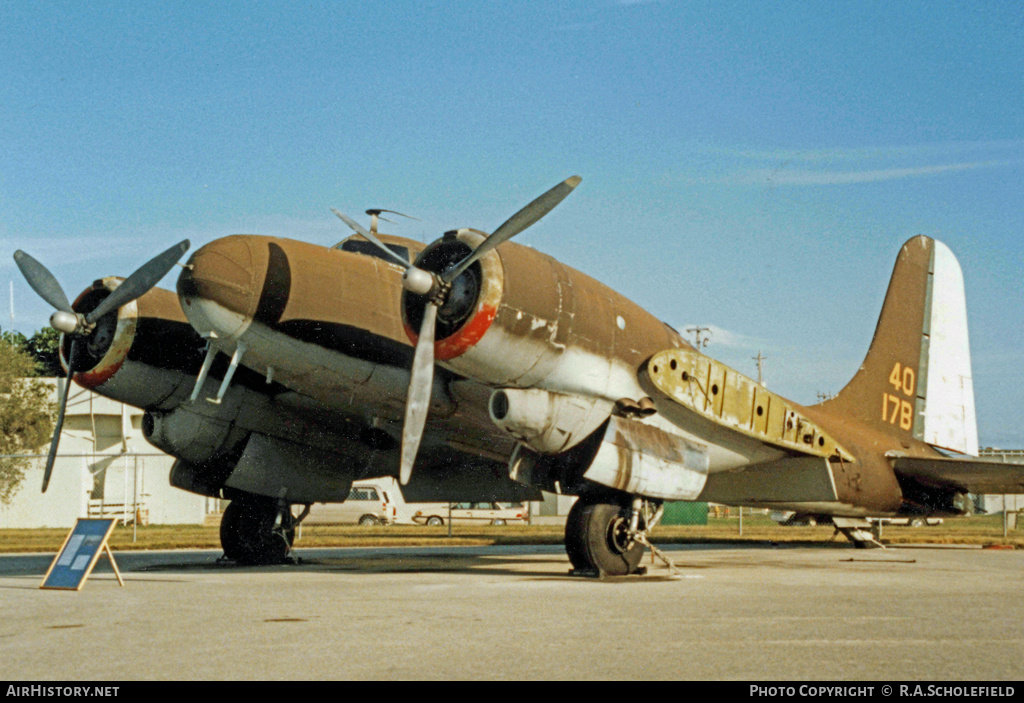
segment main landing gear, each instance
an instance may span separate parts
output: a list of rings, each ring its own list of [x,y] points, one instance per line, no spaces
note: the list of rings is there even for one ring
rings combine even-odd
[[[673,573],[677,573],[674,564],[648,541],[647,534],[660,520],[663,510],[662,504],[631,496],[591,496],[583,495],[575,502],[567,518],[565,533],[565,546],[575,575],[598,577],[644,574],[647,570],[639,565],[647,547],[665,563]]]
[[[220,535],[225,557],[240,563],[252,565],[280,564],[286,560],[294,541],[296,520],[292,516],[289,504],[269,497],[252,494],[242,494],[232,500],[224,512],[220,529]]]

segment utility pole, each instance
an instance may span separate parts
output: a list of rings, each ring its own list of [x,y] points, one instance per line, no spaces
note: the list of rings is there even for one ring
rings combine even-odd
[[[709,338],[711,334],[710,328],[706,327],[697,326],[693,327],[687,328],[687,332],[694,334],[695,346],[698,350],[702,348],[706,348],[709,342]],[[702,339],[701,334],[706,332],[707,336]]]
[[[757,370],[757,381],[759,385],[764,386],[763,369],[764,371],[764,361],[768,359],[768,357],[763,356],[762,352],[759,350],[756,356],[751,358],[755,359]]]

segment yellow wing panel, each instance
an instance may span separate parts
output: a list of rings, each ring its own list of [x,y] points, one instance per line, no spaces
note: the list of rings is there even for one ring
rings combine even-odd
[[[837,456],[852,462],[852,456],[818,426],[802,415],[795,405],[728,366],[692,350],[672,348],[655,354],[641,371],[641,376],[646,374],[649,384],[662,398],[654,398],[655,405],[666,399],[715,424],[770,445],[800,453],[828,458]]]

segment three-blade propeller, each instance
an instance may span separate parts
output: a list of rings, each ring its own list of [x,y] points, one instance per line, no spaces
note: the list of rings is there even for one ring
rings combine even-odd
[[[405,486],[410,479],[428,414],[434,373],[434,349],[437,314],[445,303],[453,281],[489,252],[534,224],[556,207],[581,181],[580,176],[572,176],[550,189],[521,209],[496,229],[475,249],[460,261],[449,266],[439,274],[416,267],[396,254],[374,235],[337,210],[332,211],[350,227],[378,247],[383,252],[405,268],[403,287],[410,293],[428,297],[415,348],[413,366],[407,396],[403,432],[399,481]]]
[[[57,311],[50,318],[51,326],[69,337],[67,380],[64,385],[59,400],[59,410],[44,472],[42,492],[46,492],[51,477],[66,411],[71,382],[76,371],[77,356],[76,352],[79,342],[88,338],[95,328],[97,322],[107,314],[139,298],[155,286],[170,270],[190,246],[189,240],[183,240],[146,263],[127,278],[91,312],[84,314],[75,312],[61,286],[49,270],[30,255],[21,250],[15,251],[14,260],[31,288]]]

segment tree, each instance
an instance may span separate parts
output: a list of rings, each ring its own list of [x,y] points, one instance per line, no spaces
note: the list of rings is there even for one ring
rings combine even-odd
[[[4,333],[0,342],[0,503],[8,504],[24,479],[24,474],[31,460],[24,457],[12,456],[39,452],[50,440],[53,429],[56,404],[51,398],[53,390],[45,382],[32,378],[36,373],[36,362],[17,342],[25,340],[24,335]],[[20,336],[21,340],[14,339],[15,335]]]
[[[60,352],[61,334],[51,327],[45,327],[27,339],[24,348],[34,359],[36,363],[36,371],[34,375],[52,377],[62,377],[66,375],[60,362]]]

